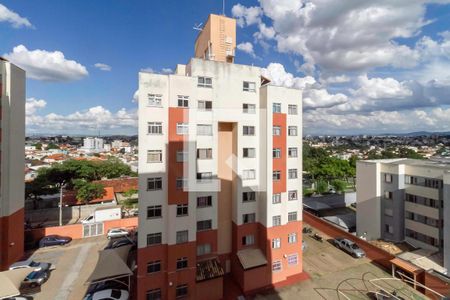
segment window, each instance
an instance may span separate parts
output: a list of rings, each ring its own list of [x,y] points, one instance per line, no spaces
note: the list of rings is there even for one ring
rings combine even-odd
[[[256,156],[256,149],[254,148],[243,148],[243,157],[246,158],[255,158]]]
[[[393,226],[388,224],[385,224],[385,232],[391,234],[393,234],[394,233]]]
[[[256,171],[254,169],[251,169],[247,170],[243,170],[242,176],[242,180],[252,180],[256,178]]]
[[[279,193],[275,194],[273,194],[272,197],[272,203],[275,204],[281,203],[281,194]]]
[[[387,191],[384,192],[384,197],[387,199],[393,199],[393,192]]]
[[[253,126],[243,126],[243,135],[246,136],[251,136],[255,135],[255,127]]]
[[[178,95],[178,107],[187,107],[185,108],[189,107],[189,96]]]
[[[198,102],[198,110],[203,111],[211,111],[212,109],[212,101],[200,100]]]
[[[202,136],[212,136],[213,132],[212,129],[212,125],[208,124],[198,124],[197,127],[197,135]]]
[[[384,174],[384,178],[386,183],[391,183],[392,181],[392,175],[390,174]]]
[[[289,212],[288,215],[288,222],[295,221],[297,221],[297,212]]]
[[[281,149],[279,148],[274,148],[273,151],[273,158],[281,158]]]
[[[255,239],[254,235],[247,235],[242,237],[242,245],[244,246],[253,245],[255,243]]]
[[[273,135],[276,136],[280,136],[281,134],[281,127],[279,126],[273,126]]]
[[[250,223],[254,223],[256,220],[256,214],[254,213],[250,213],[248,214],[243,214],[243,223],[245,224]]]
[[[296,200],[298,199],[298,195],[297,190],[292,190],[288,192],[288,200],[291,201]]]
[[[212,227],[212,220],[205,220],[201,221],[197,221],[197,231],[210,230]]]
[[[273,181],[277,181],[281,180],[281,171],[273,171]]]
[[[147,219],[154,218],[161,218],[162,214],[162,207],[161,205],[157,205],[155,206],[148,206],[147,209]]]
[[[296,243],[297,241],[297,233],[292,233],[288,234],[288,243]]]
[[[176,288],[176,298],[180,298],[184,297],[188,295],[188,285],[186,284],[182,284],[184,285],[178,285]]]
[[[288,178],[291,179],[297,179],[297,169],[289,169],[288,172]]]
[[[177,231],[176,234],[176,242],[177,244],[184,243],[188,242],[188,230],[185,230],[181,231]]]
[[[162,122],[148,122],[148,134],[156,135],[161,134],[162,134]]]
[[[212,78],[210,77],[198,77],[198,87],[203,87],[212,88]]]
[[[162,179],[161,177],[158,177],[154,178],[148,178],[147,181],[147,191],[161,190],[162,188]]]
[[[281,103],[273,103],[272,107],[273,111],[273,113],[281,113]]]
[[[197,207],[200,208],[212,206],[212,196],[204,196],[200,197],[197,197]]]
[[[179,177],[177,178],[176,179],[176,189],[179,190],[183,190],[186,185],[187,187],[187,178]]]
[[[288,155],[291,159],[292,158],[298,157],[298,149],[295,147],[291,147],[293,148],[288,148]]]
[[[189,131],[189,127],[188,123],[177,123],[176,134],[179,135],[187,135]]]
[[[197,173],[197,180],[204,181],[208,181],[212,179],[212,172],[200,172],[202,173]]]
[[[159,272],[161,269],[161,261],[157,260],[159,261],[152,261],[147,264],[147,273],[152,273]]]
[[[201,149],[197,149],[197,158],[200,159],[212,159],[212,149],[210,148],[199,148]]]
[[[298,263],[298,254],[295,253],[295,254],[288,255],[287,259],[288,261],[288,265],[297,265]]]
[[[177,151],[176,156],[176,161],[179,162],[184,162],[188,160],[188,152],[184,151]]]
[[[275,216],[273,216],[272,219],[272,225],[275,226],[280,226],[281,224],[281,216],[279,215]]]
[[[161,107],[162,105],[162,95],[158,94],[148,94],[148,105],[151,106]]]
[[[186,257],[180,257],[182,258],[178,258],[176,264],[176,268],[177,270],[182,269],[184,269],[188,267],[188,258]]]
[[[148,150],[147,153],[147,163],[158,163],[162,162],[162,150]]]
[[[209,244],[202,244],[197,246],[197,256],[199,256],[209,254],[211,253],[211,245]]]
[[[297,109],[297,105],[295,105],[289,104],[288,107],[288,114],[291,115],[297,115],[298,113]]]
[[[244,81],[243,84],[243,91],[254,92],[255,92],[255,82],[250,82]]]
[[[281,271],[282,267],[282,265],[281,261],[274,261],[272,264],[272,270],[273,272],[280,271]]]
[[[154,289],[147,291],[147,296],[146,300],[161,300],[162,298],[162,296],[161,289],[157,288],[159,289]]]
[[[281,239],[279,238],[275,238],[273,239],[272,240],[272,248],[280,248],[281,246]]]
[[[256,192],[252,191],[248,192],[243,192],[243,202],[249,202],[256,201]]]
[[[243,113],[254,114],[256,113],[256,105],[254,104],[248,104],[244,103],[243,106]]]
[[[152,234],[147,234],[147,246],[156,245],[161,244],[162,240],[162,233],[154,233]]]
[[[288,135],[291,136],[297,136],[297,126],[289,126],[288,129]]]
[[[177,217],[187,216],[188,214],[188,204],[179,204],[181,205],[177,205]]]

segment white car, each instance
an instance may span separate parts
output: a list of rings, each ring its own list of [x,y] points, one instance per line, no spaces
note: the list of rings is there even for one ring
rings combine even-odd
[[[129,231],[123,228],[113,228],[109,230],[108,229],[107,236],[108,239],[117,238],[129,236]]]
[[[105,289],[107,290],[102,290],[94,293],[94,294],[87,299],[91,300],[127,300],[129,299],[129,295],[128,291],[119,289]]]

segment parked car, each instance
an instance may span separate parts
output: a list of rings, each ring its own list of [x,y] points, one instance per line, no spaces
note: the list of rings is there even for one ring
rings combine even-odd
[[[105,290],[109,290],[113,289],[118,290],[128,290],[127,284],[123,282],[119,281],[105,281],[107,282],[102,282],[95,284],[93,284],[89,287],[87,292],[83,300],[92,300],[93,295],[97,292]]]
[[[3,299],[4,300],[33,300],[33,297],[31,296],[25,296],[19,295],[21,296],[17,296]]]
[[[33,271],[47,271],[50,269],[51,265],[50,263],[41,262],[37,262],[31,259],[27,259],[29,260],[20,261],[13,264],[9,267],[9,270],[11,270],[23,268],[33,268]]]
[[[46,282],[49,276],[49,270],[41,270],[39,271],[34,271],[29,274],[23,281],[21,286],[32,288],[34,288],[41,285]]]
[[[117,238],[125,237],[129,236],[129,231],[123,228],[112,228],[114,229],[109,229],[107,233],[107,237],[108,239]]]
[[[42,238],[39,243],[39,247],[53,246],[56,245],[64,245],[69,243],[73,240],[71,239],[73,238],[64,236],[56,235],[50,235]]]
[[[354,242],[348,239],[342,238],[336,238],[334,241],[335,246],[343,250],[356,258],[360,258],[365,256],[365,252]]]
[[[117,248],[128,245],[132,245],[134,247],[136,246],[135,242],[128,237],[122,237],[124,238],[115,239],[111,239],[106,248],[104,249],[112,249]]]
[[[129,298],[129,292],[123,289],[108,289],[104,290],[98,291],[89,296],[84,300],[128,300]]]

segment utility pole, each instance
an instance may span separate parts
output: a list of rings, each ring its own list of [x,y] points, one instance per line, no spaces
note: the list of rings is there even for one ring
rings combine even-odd
[[[60,187],[60,193],[59,210],[59,226],[62,226],[62,206],[63,190],[63,184],[61,184]]]
[[[223,16],[225,16],[225,0],[223,0]]]

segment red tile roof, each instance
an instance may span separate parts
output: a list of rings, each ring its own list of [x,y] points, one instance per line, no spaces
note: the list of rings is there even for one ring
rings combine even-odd
[[[76,198],[77,193],[74,189],[73,191],[64,191],[63,196],[63,201],[64,205],[74,206],[77,205],[83,205],[84,203]],[[93,199],[88,204],[92,204],[104,202],[111,202],[115,200],[115,195],[114,188],[110,187],[104,187],[105,193],[102,198]]]

